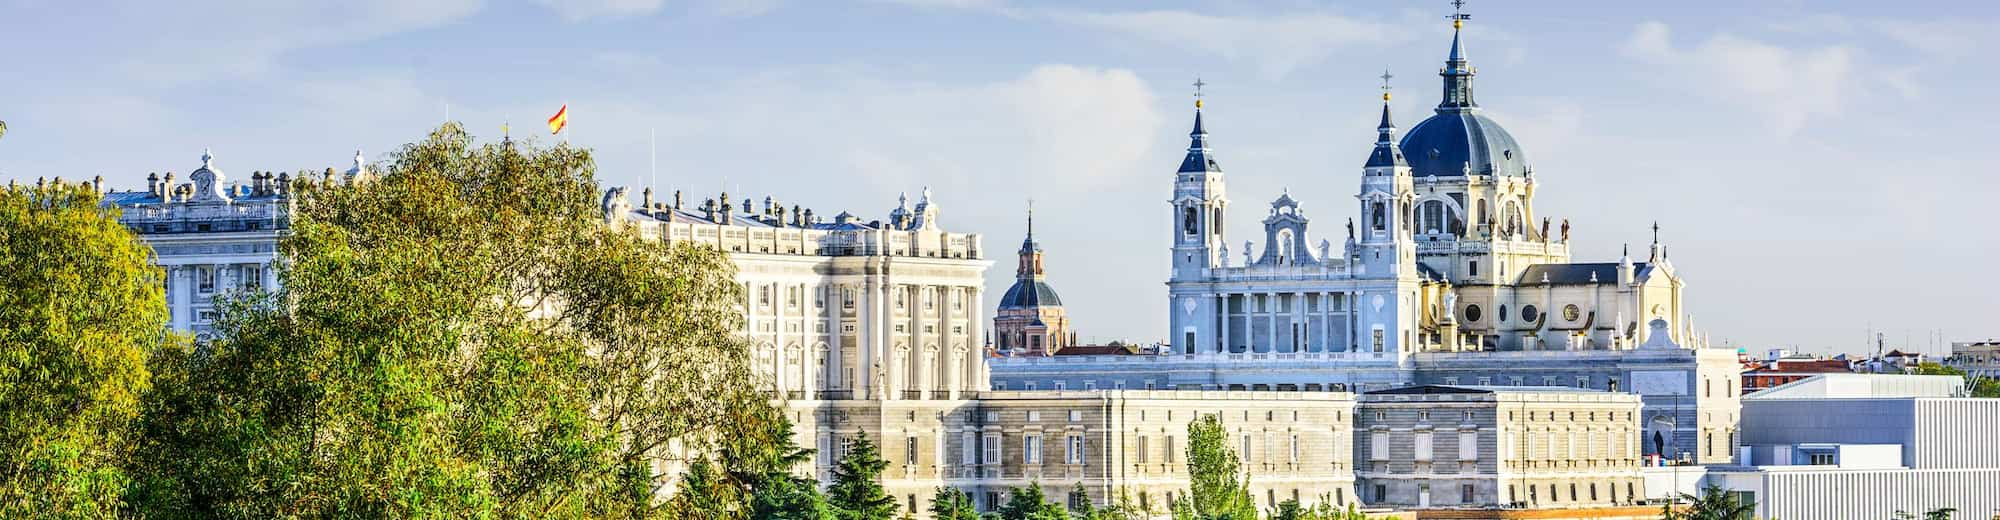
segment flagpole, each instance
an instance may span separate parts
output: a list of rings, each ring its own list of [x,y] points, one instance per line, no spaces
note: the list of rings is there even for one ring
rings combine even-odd
[[[564,124],[562,128],[563,141],[565,144],[569,144],[571,140],[571,135],[573,131],[569,130],[567,122],[568,118],[566,109],[567,105],[567,100],[565,99],[562,104],[562,110],[564,113]]]
[[[657,187],[657,155],[656,151],[657,129],[650,129],[649,146],[649,170],[650,178],[648,183],[648,187]]]

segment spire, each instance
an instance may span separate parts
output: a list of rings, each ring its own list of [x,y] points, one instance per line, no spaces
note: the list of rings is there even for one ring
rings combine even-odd
[[[1395,134],[1396,128],[1392,119],[1390,104],[1392,88],[1390,82],[1393,76],[1386,69],[1382,75],[1383,87],[1381,118],[1378,127],[1378,139],[1364,168],[1385,167],[1407,167],[1408,165],[1399,147]]]
[[[1201,89],[1207,84],[1198,78],[1193,84],[1195,88],[1195,114],[1193,128],[1189,134],[1191,142],[1183,162],[1178,171],[1180,173],[1211,172],[1221,172],[1220,167],[1212,158],[1202,115],[1204,96]]]
[[[1033,207],[1032,198],[1028,202],[1028,207],[1026,217],[1027,230],[1020,252],[1024,254],[1040,250],[1039,244],[1034,240],[1033,215]]]
[[[1439,113],[1476,109],[1477,105],[1474,99],[1472,80],[1477,71],[1470,66],[1461,41],[1461,34],[1464,22],[1472,17],[1462,12],[1464,0],[1453,0],[1454,12],[1448,19],[1452,21],[1454,32],[1447,61],[1439,74],[1443,79],[1443,97],[1437,109]]]

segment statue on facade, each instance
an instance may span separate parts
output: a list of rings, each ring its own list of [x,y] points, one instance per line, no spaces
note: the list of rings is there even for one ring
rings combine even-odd
[[[1245,258],[1244,265],[1249,266],[1253,264],[1252,254],[1253,242],[1246,240],[1244,246],[1242,253]]]
[[[1347,237],[1349,241],[1353,241],[1355,238],[1355,227],[1353,218],[1351,217],[1347,219],[1346,225]]]
[[[1324,262],[1330,259],[1330,242],[1323,238],[1319,245],[1319,259]]]
[[[1566,218],[1562,220],[1560,229],[1561,235],[1561,241],[1565,243],[1569,241],[1571,228],[1569,220]]]
[[[1550,217],[1544,217],[1541,222],[1539,229],[1539,233],[1540,237],[1543,241],[1547,241],[1549,237],[1550,223]]]

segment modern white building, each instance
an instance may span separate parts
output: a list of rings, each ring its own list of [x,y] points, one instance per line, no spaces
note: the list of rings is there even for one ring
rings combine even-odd
[[[1755,518],[1869,519],[1892,518],[1898,510],[1917,514],[1941,508],[1957,508],[1957,518],[1987,518],[2000,513],[2000,495],[1993,484],[2000,481],[2000,447],[1988,441],[2000,419],[2000,399],[1964,398],[1963,379],[1953,376],[1825,374],[1744,397],[1743,445],[1735,464],[1708,466],[1705,482],[1725,488],[1756,504]]]

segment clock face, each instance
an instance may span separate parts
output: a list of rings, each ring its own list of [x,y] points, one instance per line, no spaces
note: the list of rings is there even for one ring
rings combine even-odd
[[[1563,307],[1563,314],[1565,319],[1569,321],[1577,321],[1580,317],[1580,308],[1576,305],[1570,304]]]

